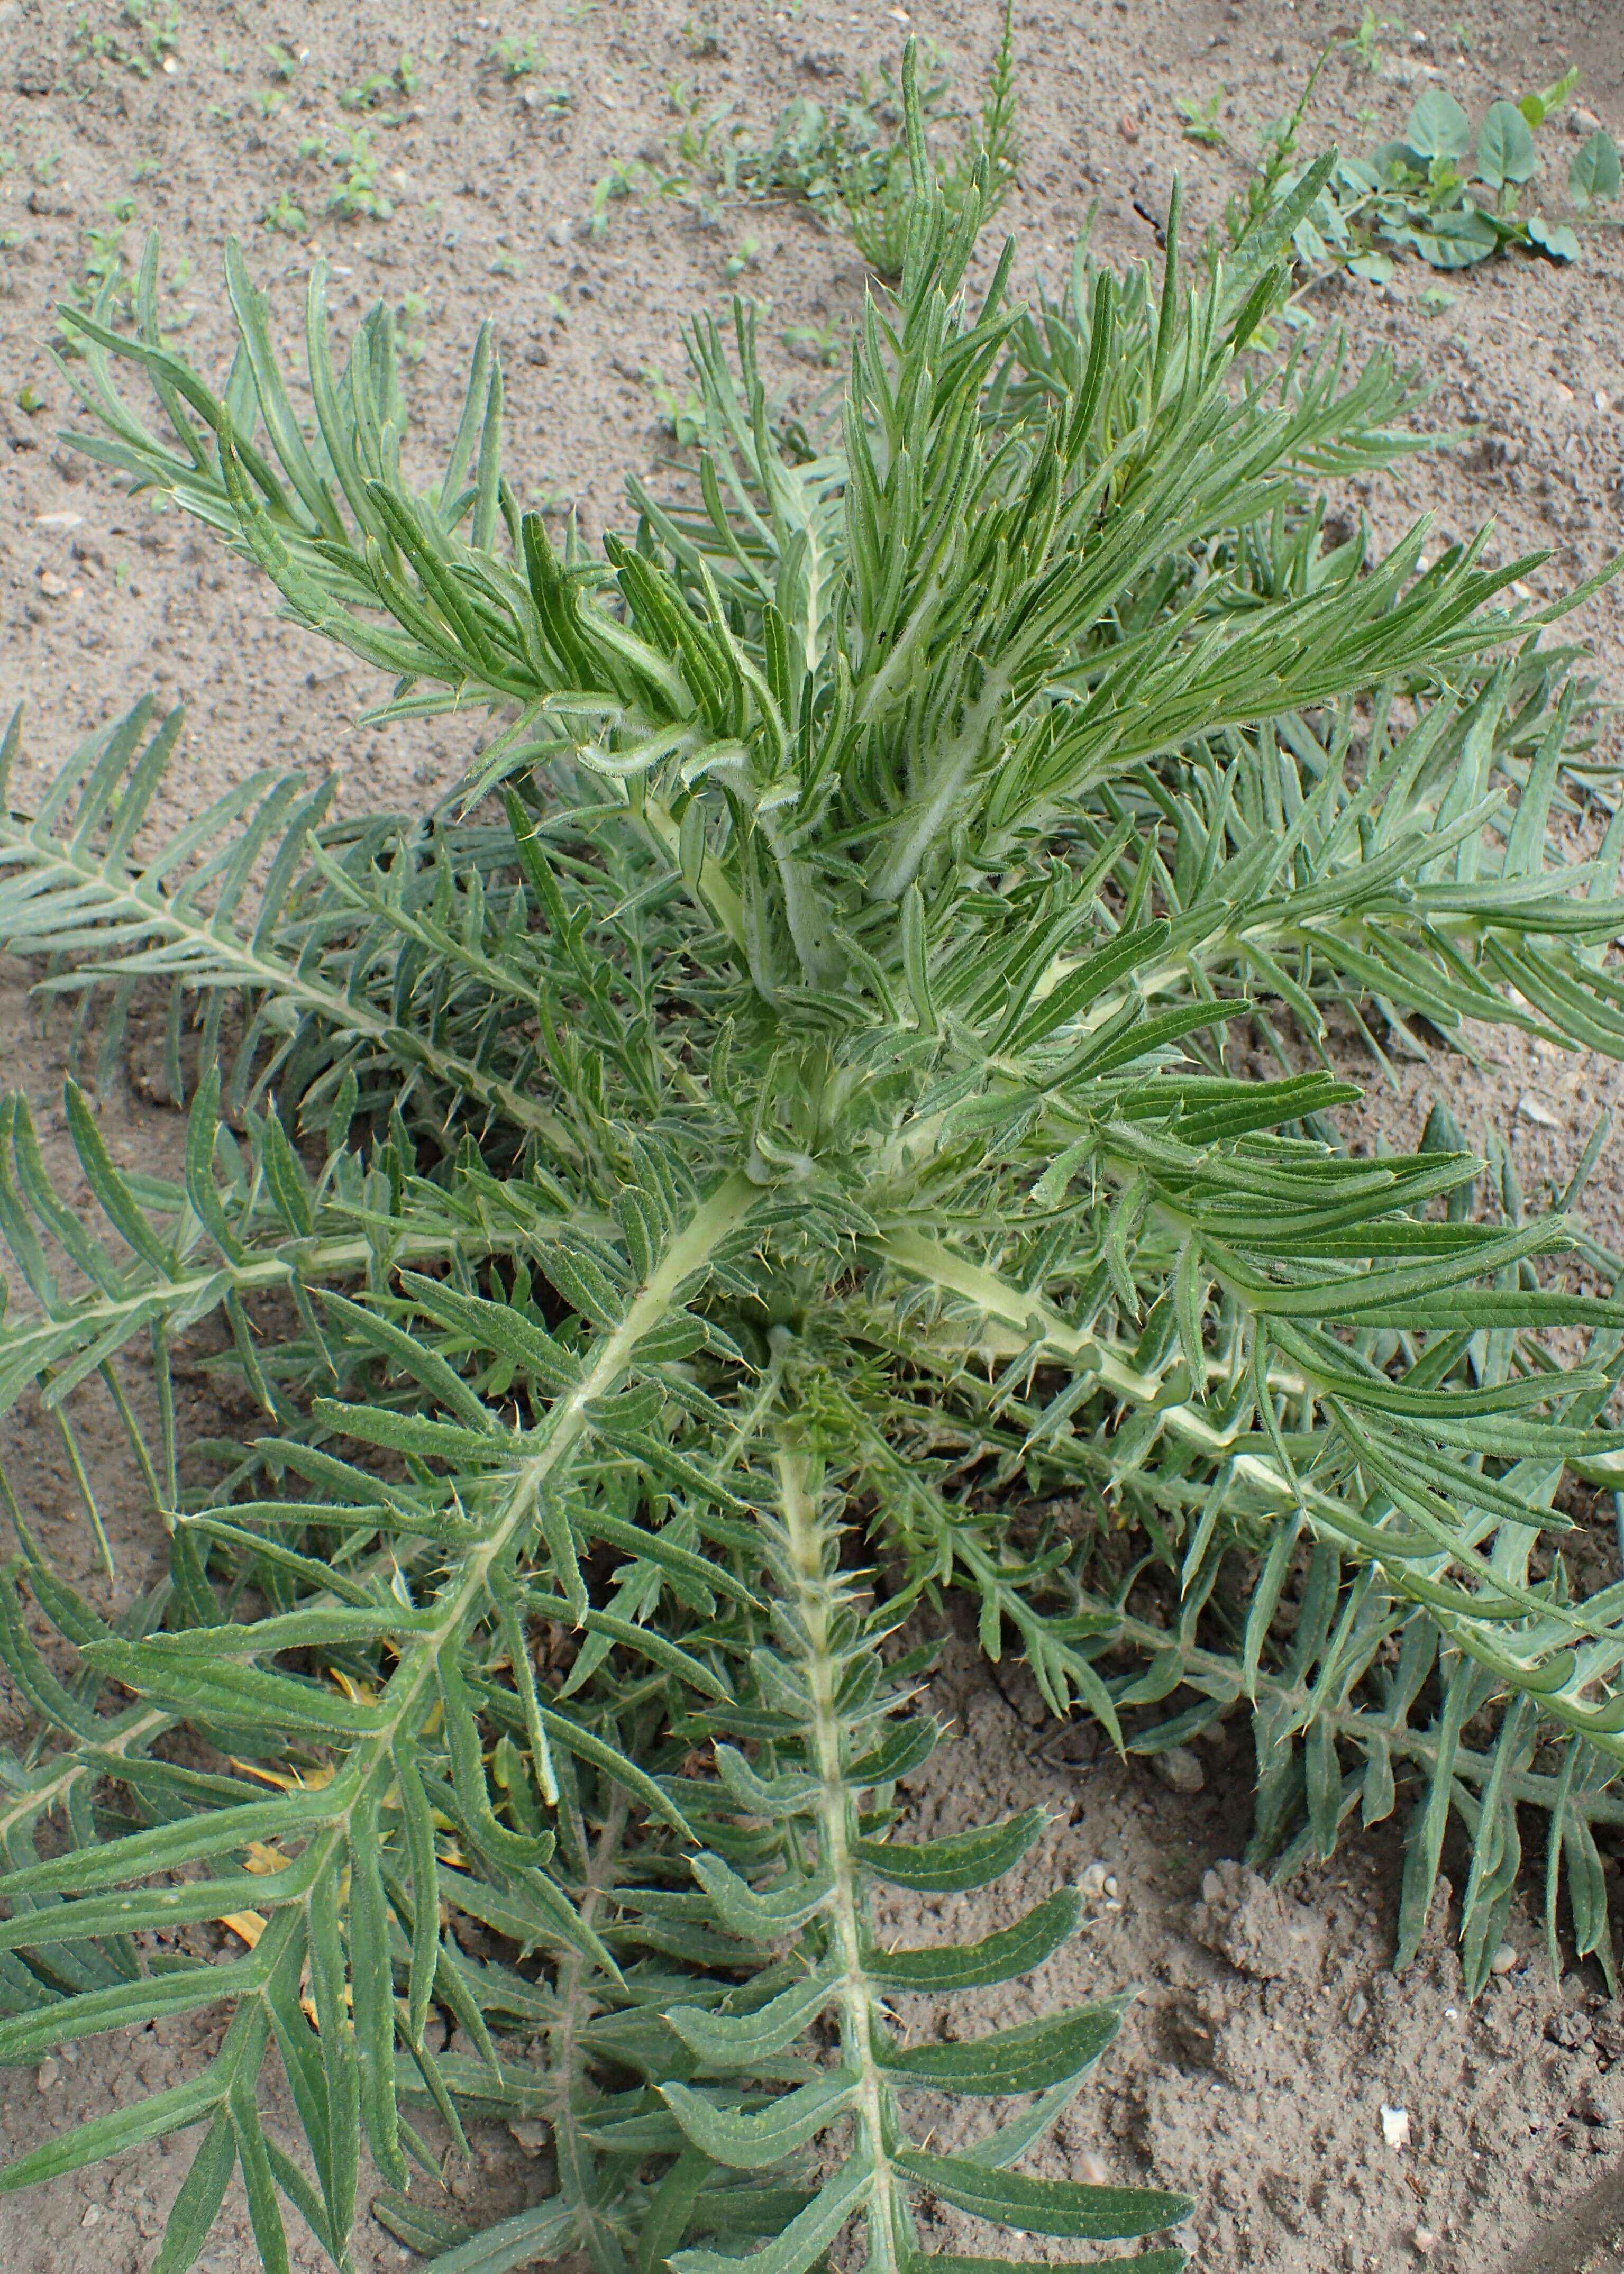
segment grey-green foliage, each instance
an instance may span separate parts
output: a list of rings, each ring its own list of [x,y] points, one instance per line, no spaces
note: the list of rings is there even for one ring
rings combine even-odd
[[[1387,282],[1395,272],[1395,255],[1412,253],[1440,271],[1467,268],[1512,246],[1539,252],[1554,260],[1575,261],[1582,247],[1573,227],[1522,206],[1541,169],[1535,132],[1572,92],[1580,74],[1574,69],[1558,81],[1516,102],[1502,97],[1491,104],[1475,129],[1462,104],[1441,87],[1430,87],[1411,106],[1403,137],[1378,145],[1363,157],[1338,157],[1314,202],[1294,230],[1295,249],[1309,271],[1341,266],[1372,282]],[[1581,216],[1620,194],[1619,149],[1609,133],[1598,127],[1574,155],[1567,169],[1567,198]],[[1263,160],[1247,189],[1252,210],[1293,191],[1299,177],[1290,162],[1312,81],[1295,115],[1265,130]]]
[[[222,2050],[195,2079],[46,2145],[3,2175],[17,2187],[183,2125],[206,2127],[157,2265],[180,2274],[240,2163],[267,2268],[282,2264],[280,2194],[343,2263],[365,2137],[395,2232],[461,2274],[583,2249],[605,2274],[711,2273],[756,2239],[760,2274],[801,2274],[859,2215],[873,2265],[915,2268],[914,2192],[1020,2231],[1109,2240],[1177,2223],[1184,2198],[1036,2180],[1015,2168],[1109,2044],[1116,2001],[939,2047],[898,2036],[891,2008],[1039,1965],[1076,1923],[1067,1889],[974,1945],[881,1954],[875,1884],[948,1894],[996,1879],[1038,1832],[1029,1817],[915,1849],[891,1836],[897,1791],[934,1742],[890,1635],[944,1586],[970,1592],[987,1651],[1019,1648],[1048,1699],[1146,1749],[1249,1703],[1263,1769],[1257,1852],[1289,1864],[1416,1781],[1403,1934],[1412,1943],[1453,1807],[1475,1843],[1469,1962],[1502,1916],[1522,1802],[1550,1809],[1582,1948],[1605,1938],[1592,1826],[1613,1820],[1624,1593],[1575,1594],[1559,1555],[1563,1472],[1611,1478],[1623,1306],[1568,1284],[1561,1258],[1613,1264],[1436,1123],[1415,1156],[1350,1156],[1328,1118],[1353,1087],[1294,1059],[1354,1017],[1389,1051],[1489,1019],[1624,1055],[1624,994],[1607,960],[1622,821],[1576,866],[1559,841],[1598,785],[1571,657],[1500,599],[1528,564],[1329,541],[1311,481],[1402,450],[1408,393],[1380,362],[1350,384],[1334,353],[1259,369],[1246,348],[1289,288],[1288,248],[1323,165],[1223,263],[1119,281],[1080,260],[1067,298],[1029,312],[963,289],[979,215],[927,193],[918,108],[909,107],[916,198],[900,295],[864,311],[838,431],[823,454],[771,427],[748,320],[691,338],[704,424],[699,506],[637,493],[635,533],[559,553],[501,473],[501,375],[485,335],[447,466],[425,490],[407,483],[387,318],[367,318],[337,375],[312,279],[304,426],[240,255],[227,268],[241,344],[218,395],[157,337],[150,252],[136,338],[85,319],[81,447],[200,516],[272,575],[291,613],[392,675],[378,719],[492,712],[462,809],[332,824],[302,780],[253,779],[154,850],[148,825],[177,722],[121,721],[0,834],[0,931],[112,1060],[135,991],[169,990],[169,1083],[191,1100],[182,1178],[121,1171],[76,1088],[66,1115],[100,1226],[54,1192],[20,1099],[0,1127],[0,1224],[24,1286],[0,1337],[0,1389],[73,1427],[83,1400],[110,1397],[129,1433],[132,1487],[170,1532],[169,1577],[111,1629],[54,1574],[21,1517],[0,1641],[42,1736],[4,1770],[0,2059],[169,2011],[229,2007]],[[416,2106],[545,2118],[557,2173],[546,2202],[476,2241],[415,2187]],[[265,1412],[262,1434],[179,1449],[173,1354],[201,1329]],[[1026,2113],[946,2154],[909,2131],[911,2089],[1026,2098]],[[150,1942],[152,1931],[229,1918],[245,1946],[228,1965]],[[274,2044],[304,2145],[266,2134],[258,2083]],[[1248,1028],[1279,1046],[1281,1079],[1248,1079],[1223,1052]],[[167,437],[117,391],[121,363],[151,383]],[[441,1905],[496,1939],[477,1957],[442,1926]],[[1101,1510],[1079,1545],[1049,1513]],[[40,1653],[23,1590],[62,1637]],[[155,1420],[124,1382],[150,1364]]]
[[[692,206],[713,225],[718,218],[717,198],[803,204],[825,227],[845,232],[876,274],[893,282],[900,276],[906,255],[911,201],[911,159],[902,124],[903,98],[892,72],[883,66],[876,87],[861,73],[856,94],[829,104],[804,95],[786,105],[765,138],[758,139],[723,106],[701,118],[698,100],[673,87],[670,99],[684,120],[665,145],[665,156],[614,159],[592,188],[590,226],[594,238],[605,235],[615,200],[670,199]],[[1019,156],[1012,11],[1006,4],[1000,41],[994,54],[979,111],[970,117],[956,111],[951,77],[944,68],[914,90],[920,123],[946,145],[936,187],[953,219],[975,198],[984,223],[1001,207],[1016,179]]]
[[[831,106],[801,96],[787,105],[763,144],[735,132],[723,147],[720,180],[728,193],[802,201],[822,220],[847,232],[868,265],[888,280],[900,277],[906,252],[911,192],[909,151],[900,127],[901,96],[890,73],[883,72],[877,91],[861,79],[857,96]],[[961,124],[955,148],[939,176],[938,189],[955,218],[974,194],[980,203],[983,224],[999,210],[1016,178],[1019,159],[1012,4],[1005,4],[1000,43],[994,56],[978,115]],[[944,72],[918,92],[919,110],[927,124],[951,109],[951,84]]]

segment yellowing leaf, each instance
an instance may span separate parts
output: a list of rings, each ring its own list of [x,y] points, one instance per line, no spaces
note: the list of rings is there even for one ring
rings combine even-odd
[[[267,1921],[254,1910],[239,1913],[223,1916],[220,1923],[226,1926],[244,1941],[251,1949],[255,1946],[265,1929]]]
[[[357,1682],[341,1669],[335,1668],[328,1669],[332,1681],[354,1704],[369,1705],[376,1702],[377,1691],[373,1686]]]
[[[319,1765],[302,1773],[268,1769],[258,1764],[229,1757],[230,1765],[243,1773],[285,1791],[320,1790],[331,1783],[336,1772],[332,1764]]]
[[[246,1870],[259,1875],[267,1875],[289,1867],[292,1860],[274,1845],[258,1841],[251,1841],[245,1844]]]
[[[230,1766],[245,1774],[285,1790],[301,1789],[299,1778],[291,1774],[268,1769],[257,1764],[229,1756]]]

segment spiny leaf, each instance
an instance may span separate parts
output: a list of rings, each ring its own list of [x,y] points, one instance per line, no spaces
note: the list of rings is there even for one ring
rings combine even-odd
[[[1151,2190],[1037,2180],[1016,2173],[989,2170],[960,2157],[940,2157],[903,2149],[897,2159],[909,2176],[954,2208],[1037,2233],[1086,2240],[1116,2240],[1154,2233],[1188,2219],[1196,2207],[1190,2197]]]
[[[1114,2002],[1049,2016],[965,2042],[887,2051],[881,2057],[894,2081],[954,2092],[997,2097],[1044,2090],[1058,2082],[1077,2076],[1096,2062],[1121,2029],[1121,2006]]]
[[[1083,1913],[1082,1898],[1076,1889],[1062,1888],[1042,1901],[1017,1923],[968,1945],[940,1945],[914,1949],[876,1950],[867,1954],[865,1963],[869,1978],[881,1987],[898,1990],[947,1991],[990,1985],[1033,1971],[1076,1931]]]
[[[1035,1806],[996,1825],[948,1835],[924,1844],[861,1840],[854,1843],[854,1854],[876,1876],[890,1883],[931,1894],[958,1893],[985,1885],[1007,1872],[1041,1835],[1049,1820],[1044,1809]]]

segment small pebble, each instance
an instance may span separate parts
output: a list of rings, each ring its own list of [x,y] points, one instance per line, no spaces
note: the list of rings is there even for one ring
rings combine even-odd
[[[1514,1970],[1520,1964],[1520,1954],[1510,1943],[1502,1943],[1496,1950],[1491,1962],[1491,1973],[1499,1976],[1503,1976]]]
[[[1105,1893],[1109,1876],[1107,1867],[1101,1862],[1096,1861],[1088,1864],[1082,1872],[1078,1882],[1079,1891],[1086,1898],[1096,1900]]]
[[[1204,1790],[1206,1781],[1205,1771],[1196,1753],[1186,1746],[1173,1746],[1152,1755],[1150,1760],[1151,1770],[1169,1790],[1181,1795],[1192,1795]]]
[[[1516,1110],[1518,1115],[1537,1126],[1546,1128],[1555,1128],[1560,1126],[1560,1117],[1542,1100],[1531,1092],[1523,1094],[1518,1100]]]
[[[1412,2236],[1412,2247],[1418,2256],[1425,2257],[1430,2255],[1437,2245],[1438,2237],[1432,2231],[1423,2226],[1417,2226]]]
[[[41,2092],[45,2092],[54,2085],[59,2074],[58,2064],[54,2059],[48,2058],[40,2064],[36,2074],[36,2087]]]
[[[1103,1881],[1103,1892],[1107,1899],[1113,1901],[1116,1899],[1119,1894],[1119,1886],[1116,1875],[1107,1872]]]
[[[1118,121],[1117,131],[1121,139],[1131,144],[1138,142],[1139,132],[1138,124],[1130,113],[1124,111]]]
[[[47,569],[41,569],[38,574],[38,582],[41,591],[48,597],[60,597],[66,593],[68,587],[64,578]]]
[[[1357,2027],[1365,2018],[1368,2011],[1368,2000],[1363,1990],[1356,1990],[1350,2001],[1347,2012],[1347,2020],[1350,2025]]]
[[[102,2210],[99,2205],[92,2204],[86,2207],[80,2223],[83,2228],[93,2227],[100,2223],[103,2216]]]
[[[1410,2119],[1408,2110],[1402,2107],[1390,2107],[1385,2105],[1380,2107],[1380,2113],[1384,2142],[1390,2148],[1402,2149],[1409,2145],[1410,2132]]]
[[[1084,2151],[1077,2159],[1074,2168],[1075,2179],[1086,2186],[1104,2187],[1109,2184],[1109,2173],[1101,2157],[1091,2151]]]

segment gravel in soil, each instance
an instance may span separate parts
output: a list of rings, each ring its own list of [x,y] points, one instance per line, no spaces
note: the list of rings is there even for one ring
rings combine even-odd
[[[169,788],[171,820],[266,764],[338,771],[346,810],[419,804],[456,779],[469,748],[445,721],[385,738],[351,723],[373,692],[364,669],[276,618],[264,584],[178,516],[130,498],[55,439],[75,412],[41,344],[89,263],[160,227],[168,269],[163,320],[206,372],[224,367],[221,246],[236,231],[291,340],[303,276],[319,248],[341,330],[380,295],[400,317],[413,411],[427,438],[447,435],[477,322],[493,312],[508,360],[510,463],[526,500],[575,509],[589,538],[618,520],[623,474],[650,474],[673,448],[648,373],[681,384],[680,322],[739,289],[763,303],[766,363],[788,406],[808,416],[830,382],[821,355],[860,303],[864,275],[850,247],[789,207],[695,212],[659,200],[613,203],[601,239],[589,229],[592,186],[615,162],[657,155],[680,127],[672,93],[701,120],[725,104],[760,133],[793,94],[839,97],[894,53],[906,26],[936,41],[965,90],[977,84],[996,34],[990,0],[858,13],[817,0],[777,13],[718,0],[566,8],[520,0],[485,19],[424,0],[181,0],[174,52],[136,67],[88,54],[75,27],[118,31],[115,1],[0,0],[0,588],[6,696],[28,701],[31,766],[16,795],[146,686],[188,706],[186,754]],[[1442,1885],[1419,1962],[1402,1983],[1387,1973],[1397,1885],[1395,1827],[1380,1826],[1279,1894],[1242,1868],[1252,1761],[1242,1735],[1194,1748],[1169,1781],[1046,1724],[1016,1680],[995,1689],[969,1644],[953,1640],[936,1689],[957,1730],[912,1793],[918,1837],[1037,1800],[1056,1820],[1016,1881],[944,1913],[944,1929],[984,1933],[1065,1874],[1090,1891],[1088,1929],[1035,1987],[1045,2004],[1133,1984],[1140,1992],[1118,2046],[1038,2161],[1049,2173],[1188,2186],[1200,2200],[1189,2235],[1202,2274],[1433,2266],[1450,2274],[1613,2274],[1624,2212],[1624,2022],[1589,1969],[1552,1980],[1532,1911],[1515,1917],[1504,1967],[1475,2005],[1463,2002]],[[1494,518],[1493,557],[1551,549],[1528,589],[1550,595],[1597,568],[1620,540],[1624,476],[1624,244],[1594,230],[1572,269],[1512,257],[1447,281],[1411,262],[1385,289],[1331,284],[1312,297],[1320,330],[1424,365],[1437,384],[1430,415],[1463,440],[1392,480],[1332,485],[1329,507],[1390,540],[1424,508],[1444,542]],[[1025,157],[1006,217],[1019,243],[1017,283],[1058,282],[1088,209],[1105,258],[1153,258],[1176,164],[1193,229],[1217,217],[1244,172],[1236,154],[1181,142],[1174,97],[1221,95],[1216,118],[1236,147],[1293,103],[1324,41],[1357,11],[1332,0],[1077,0],[1070,9],[1018,8]],[[1452,0],[1451,11],[1386,32],[1378,69],[1337,59],[1321,78],[1304,142],[1360,149],[1398,132],[1418,91],[1444,85],[1472,110],[1581,66],[1573,107],[1541,136],[1557,180],[1589,117],[1624,130],[1624,36],[1615,0]],[[1478,1055],[1401,1063],[1391,1083],[1354,1051],[1371,1095],[1349,1126],[1359,1140],[1413,1142],[1433,1095],[1447,1095],[1470,1141],[1500,1133],[1530,1196],[1564,1184],[1620,1073],[1501,1031],[1474,1037]],[[147,2266],[192,2144],[183,2138],[0,2203],[0,2265],[10,2274],[131,2274]],[[0,2081],[0,2137],[10,2153],[192,2072],[214,2044],[207,2018],[79,2046]],[[106,1600],[65,1464],[41,1414],[6,1416],[1,1448],[28,1514],[69,1574]],[[5,1073],[34,1099],[53,1167],[71,1163],[58,1117],[61,1036],[35,1030],[15,973],[0,988]],[[536,2140],[486,2127],[451,2197],[483,2220],[540,2197],[549,2175]],[[155,1574],[163,1555],[150,1517],[132,1503],[110,1416],[84,1436],[125,1592]],[[176,1159],[180,1131],[137,1069],[101,1101],[116,1158]],[[1576,617],[1606,693],[1624,695],[1624,597],[1610,587]],[[366,132],[387,215],[324,211],[340,171],[302,143],[351,153]],[[235,2193],[199,2267],[248,2274],[257,2260]],[[1586,1202],[1599,1237],[1624,1246],[1617,1156],[1603,1159]],[[362,2222],[357,2274],[409,2262],[381,2228]],[[393,90],[358,112],[339,97],[406,58]],[[198,1379],[193,1429],[243,1425]],[[494,52],[498,40],[535,41],[537,69],[509,77]],[[976,2248],[945,2213],[928,2231],[934,2247]],[[978,2018],[1017,2018],[1031,1993],[1017,1987]],[[295,2266],[323,2263],[301,2236]]]

